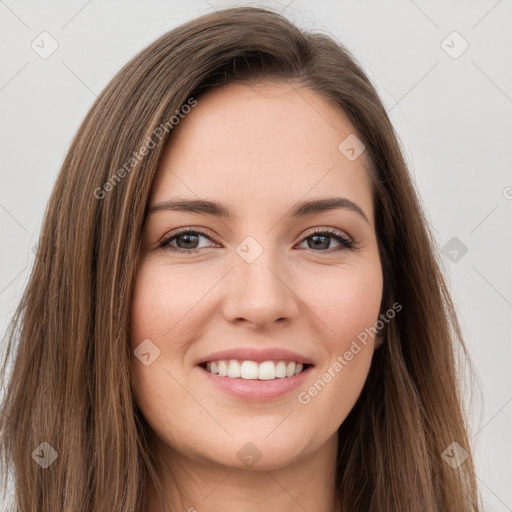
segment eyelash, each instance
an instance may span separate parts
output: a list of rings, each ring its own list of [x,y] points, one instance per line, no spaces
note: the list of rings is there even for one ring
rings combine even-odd
[[[349,238],[340,231],[332,228],[317,228],[318,229],[304,237],[300,243],[307,239],[319,234],[330,236],[340,243],[340,247],[330,250],[316,251],[312,249],[307,249],[316,252],[332,253],[347,249],[352,250],[356,248],[356,244]],[[216,243],[219,243],[209,235],[211,234],[199,228],[184,228],[168,237],[159,244],[159,248],[173,252],[193,254],[199,253],[204,248],[194,249],[184,249],[172,246],[169,245],[171,241],[183,234],[203,235],[210,240]]]

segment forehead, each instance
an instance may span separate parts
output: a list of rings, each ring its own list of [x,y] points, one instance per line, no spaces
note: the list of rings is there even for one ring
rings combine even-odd
[[[366,153],[351,162],[340,149],[340,143],[356,132],[344,114],[313,91],[295,84],[267,83],[255,85],[230,84],[208,92],[199,98],[197,106],[174,127],[169,142],[161,159],[153,187],[152,203],[168,200],[170,195],[191,198],[228,198],[229,202],[243,209],[251,209],[257,196],[259,208],[272,208],[312,196],[327,195],[342,195],[363,204],[368,215],[372,215],[370,182],[366,168]]]

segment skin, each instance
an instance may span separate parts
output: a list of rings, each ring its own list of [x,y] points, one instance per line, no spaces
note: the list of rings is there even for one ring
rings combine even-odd
[[[132,376],[136,402],[154,433],[154,450],[158,458],[158,471],[170,506],[180,510],[253,512],[263,510],[336,512],[334,483],[337,430],[355,404],[367,377],[377,340],[369,337],[367,345],[305,406],[298,401],[298,393],[309,389],[349,348],[358,335],[377,321],[382,297],[383,278],[374,225],[371,186],[366,168],[366,153],[351,162],[337,149],[341,141],[355,130],[343,114],[316,93],[297,85],[268,82],[256,85],[229,84],[200,97],[197,106],[176,126],[159,166],[151,194],[150,207],[174,197],[220,201],[233,210],[236,220],[195,213],[163,210],[149,214],[145,224],[132,304],[132,351],[147,338],[159,348],[161,355],[146,367],[134,355]],[[278,398],[250,404],[221,392],[201,375],[195,361],[215,351],[242,346],[287,348],[313,359],[315,365],[303,386]],[[369,221],[350,209],[338,209],[298,219],[287,218],[286,212],[296,201],[342,196],[359,205]],[[171,247],[199,248],[199,253],[177,253],[158,244],[181,227],[204,228],[210,235],[190,241],[175,237]],[[325,245],[317,249],[310,237],[314,228],[336,228],[357,243],[357,249],[341,249],[335,238],[327,238]],[[247,236],[252,236],[262,248],[262,254],[250,265],[235,250]],[[236,455],[248,441],[258,448],[262,458],[249,469]],[[149,488],[148,512],[160,511],[153,488]],[[182,502],[176,496],[176,486],[182,491]]]

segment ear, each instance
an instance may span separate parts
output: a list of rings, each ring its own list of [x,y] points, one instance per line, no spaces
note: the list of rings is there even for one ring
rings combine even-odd
[[[385,336],[383,332],[381,331],[379,331],[376,335],[374,339],[375,339],[374,344],[374,351],[375,351],[383,344],[385,340]]]

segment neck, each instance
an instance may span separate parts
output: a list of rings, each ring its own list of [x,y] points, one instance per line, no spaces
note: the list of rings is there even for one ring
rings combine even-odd
[[[220,510],[227,512],[254,512],[264,510],[299,512],[310,510],[317,512],[339,512],[335,487],[336,454],[338,441],[336,433],[316,452],[300,458],[287,466],[266,470],[247,470],[223,466],[207,460],[187,457],[159,441],[156,453],[160,454],[157,469],[158,476],[163,488],[166,503],[162,509],[154,487],[149,486],[146,512],[156,512],[176,510],[191,512],[216,512]]]

